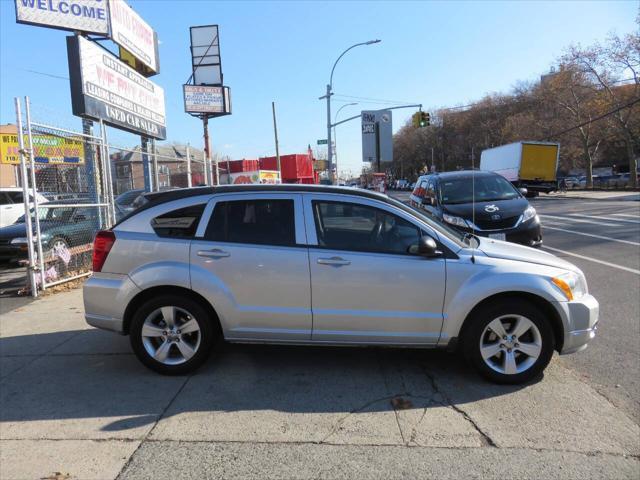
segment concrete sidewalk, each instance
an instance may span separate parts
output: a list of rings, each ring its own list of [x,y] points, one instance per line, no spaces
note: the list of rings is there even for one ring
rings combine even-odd
[[[625,201],[640,201],[640,192],[634,191],[625,191],[589,190],[569,190],[563,193],[555,192],[548,194],[541,194],[537,199],[553,198],[557,199],[559,198],[591,200]]]
[[[144,369],[130,352],[128,338],[90,328],[83,321],[81,291],[75,290],[39,299],[0,317],[0,479],[44,478],[58,471],[79,479],[144,478],[532,478],[637,478],[640,474],[640,427],[554,358],[543,380],[519,388],[487,384],[450,353],[409,350],[246,346],[228,346],[194,376],[164,377]]]

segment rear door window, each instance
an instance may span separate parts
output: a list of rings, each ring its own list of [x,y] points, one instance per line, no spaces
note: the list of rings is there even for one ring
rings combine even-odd
[[[151,225],[157,235],[161,237],[174,238],[193,238],[195,234],[201,217],[206,204],[198,204],[172,211],[156,217],[151,221]]]
[[[294,200],[285,199],[263,199],[259,200],[245,200],[217,202],[205,233],[205,240],[224,242],[281,246],[292,246],[296,245],[295,233]]]

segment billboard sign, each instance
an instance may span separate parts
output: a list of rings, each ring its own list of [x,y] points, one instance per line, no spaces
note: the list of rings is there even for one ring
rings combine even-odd
[[[362,135],[362,146],[363,162],[377,163],[378,161],[383,162],[391,162],[393,158],[392,114],[391,110],[378,110],[374,111],[361,111]]]
[[[73,114],[102,121],[115,127],[148,137],[162,140],[166,138],[165,107],[164,93],[163,89],[128,66],[97,44],[82,37],[67,37],[67,45]]]
[[[207,86],[191,85],[185,84],[183,87],[185,110],[186,113],[207,114],[217,114],[222,115],[231,113],[231,107],[228,87],[221,87]]]
[[[15,0],[16,14],[16,22],[20,23],[81,32],[108,35],[109,31],[109,8],[106,0]]]
[[[220,48],[218,30],[218,25],[209,25],[205,26],[196,26],[190,27],[190,33],[193,75],[194,85],[212,85],[221,86],[223,83],[223,77],[221,67]]]
[[[113,41],[135,57],[154,74],[159,72],[159,59],[157,35],[155,31],[123,0],[109,0],[109,9],[111,28],[111,37]]]
[[[229,183],[234,184],[277,184],[281,183],[280,172],[273,170],[258,170],[254,171],[244,172],[229,173]]]
[[[41,164],[69,164],[73,165],[84,164],[85,158],[84,149],[85,145],[82,139],[78,138],[58,137],[60,136],[41,134],[32,134],[32,140],[34,155],[34,162]],[[0,135],[0,163],[5,164],[20,164],[19,146],[17,134],[4,133]],[[28,146],[28,139],[27,135],[23,135],[24,144]]]

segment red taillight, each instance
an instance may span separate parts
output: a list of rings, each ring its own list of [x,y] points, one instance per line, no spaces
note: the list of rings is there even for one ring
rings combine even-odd
[[[116,239],[114,232],[109,230],[102,230],[97,233],[94,240],[93,258],[92,256],[93,264],[93,272],[100,272]]]

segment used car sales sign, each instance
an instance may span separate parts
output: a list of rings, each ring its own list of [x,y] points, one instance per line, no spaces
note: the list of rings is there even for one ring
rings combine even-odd
[[[95,43],[78,36],[67,37],[67,45],[73,114],[98,120],[133,133],[161,140],[166,138],[165,107],[164,92],[162,88],[141,75]]]

